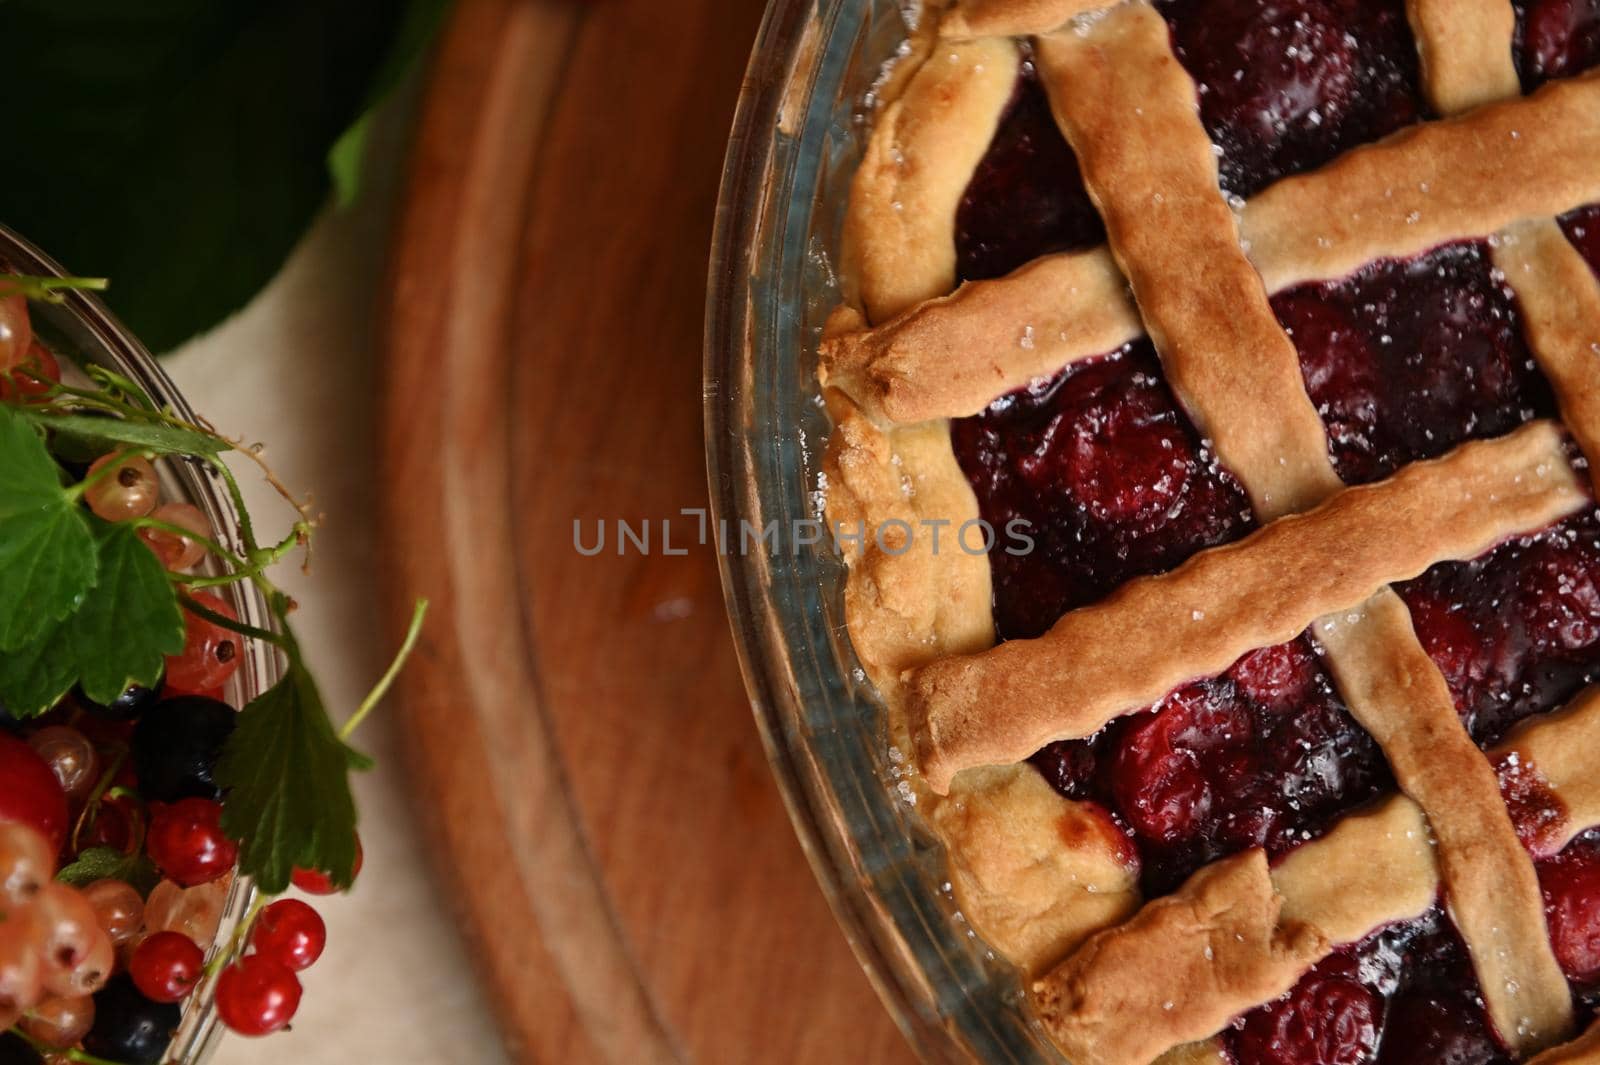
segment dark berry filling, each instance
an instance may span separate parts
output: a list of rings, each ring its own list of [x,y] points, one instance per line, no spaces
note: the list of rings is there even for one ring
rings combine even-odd
[[[1512,541],[1473,561],[1440,564],[1397,589],[1408,605],[1418,637],[1444,675],[1471,734],[1482,744],[1492,743],[1518,720],[1559,706],[1600,673],[1600,520],[1590,511],[1532,536]]]
[[[1374,141],[1423,117],[1416,48],[1401,0],[1170,0],[1162,6],[1172,29],[1176,53],[1199,87],[1201,116],[1220,153],[1221,183],[1231,193],[1247,197],[1282,177],[1318,168],[1357,145]]]
[[[1497,1065],[1510,1060],[1491,1033],[1468,954],[1452,926],[1437,907],[1422,917],[1383,929],[1357,944],[1330,956],[1305,975],[1285,997],[1246,1013],[1223,1038],[1234,1065]]]
[[[1019,84],[990,146],[973,175],[956,214],[956,241],[960,281],[999,277],[1044,254],[1101,244],[1105,238],[1102,221],[1084,188],[1075,157],[1055,122],[1045,93],[1035,77],[1031,62],[1025,62]]]
[[[1273,298],[1273,309],[1297,346],[1307,389],[1326,425],[1335,466],[1346,483],[1361,483],[1382,478],[1410,462],[1439,455],[1468,439],[1501,435],[1532,417],[1553,412],[1553,398],[1524,341],[1513,293],[1492,270],[1486,245],[1465,243],[1446,246],[1412,260],[1378,262],[1339,282],[1301,286]]]
[[[1128,829],[1140,853],[1143,886],[1151,896],[1169,892],[1199,868],[1219,858],[1259,845],[1275,856],[1319,834],[1342,813],[1394,785],[1378,744],[1351,718],[1304,637],[1286,644],[1249,653],[1221,676],[1179,688],[1149,711],[1123,717],[1089,740],[1054,743],[1034,757],[1034,764],[1059,791],[1072,798],[1093,800],[1111,809]]]
[[[1037,637],[1069,610],[1092,603],[1132,578],[1171,569],[1199,550],[1237,538],[1253,526],[1241,489],[1208,453],[1167,389],[1149,343],[1141,342],[1115,354],[1078,363],[1045,384],[1004,397],[978,416],[958,421],[951,427],[956,454],[977,496],[982,516],[997,529],[1025,520],[1034,548],[1025,554],[991,552],[997,627],[1002,638]],[[1339,814],[1392,785],[1379,748],[1348,714],[1304,639],[1248,654],[1224,675],[1187,686],[1164,699],[1151,713],[1128,715],[1088,740],[1054,744],[1034,758],[1039,769],[1066,796],[1101,803],[1128,829],[1138,848],[1147,891],[1164,893],[1211,860],[1260,844],[1276,855],[1320,831]]]
[[[1575,839],[1559,853],[1538,862],[1537,870],[1545,904],[1546,920],[1556,958],[1582,1001],[1591,1008],[1600,997],[1600,830],[1590,830]]]
[[[1002,638],[1038,637],[1067,610],[1093,602],[1133,577],[1173,568],[1197,550],[1235,538],[1251,527],[1247,504],[1240,488],[1213,460],[1176,404],[1147,341],[1111,355],[1075,363],[1049,382],[1002,397],[981,414],[955,422],[951,428],[956,456],[976,493],[982,517],[998,530],[1019,519],[1026,522],[1035,547],[1026,554],[992,553],[996,621]]]
[[[1518,22],[1515,52],[1524,87],[1531,90],[1546,81],[1576,74],[1600,64],[1600,0],[1515,0]]]
[[[1596,274],[1600,276],[1600,203],[1578,209],[1562,217],[1561,224],[1568,238],[1584,257]]]

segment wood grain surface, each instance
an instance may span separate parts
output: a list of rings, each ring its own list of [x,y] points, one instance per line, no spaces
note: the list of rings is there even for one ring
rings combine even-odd
[[[419,808],[435,840],[439,868],[516,1060],[532,1062],[909,1062],[910,1054],[858,969],[803,859],[769,777],[734,660],[712,554],[661,552],[659,520],[674,517],[674,548],[696,531],[680,510],[706,505],[698,394],[704,281],[717,182],[733,106],[760,12],[755,0],[460,0],[433,64],[396,241],[384,331],[382,483],[389,592],[395,626],[413,595],[428,595],[434,610],[401,699]],[[652,521],[655,551],[582,557],[574,548],[574,518],[591,541],[598,521]]]

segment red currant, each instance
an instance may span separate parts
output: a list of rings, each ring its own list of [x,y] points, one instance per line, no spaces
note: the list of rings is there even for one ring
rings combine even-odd
[[[106,847],[125,854],[132,852],[142,820],[137,801],[127,796],[109,795],[103,797],[90,815],[90,819],[77,837],[76,844],[79,849]]]
[[[0,901],[24,906],[53,878],[56,865],[56,854],[45,837],[29,826],[12,822],[0,822]]]
[[[18,401],[43,394],[48,391],[51,383],[60,383],[61,371],[59,363],[50,350],[35,339],[20,363],[8,373],[0,374],[0,400]]]
[[[337,893],[340,889],[336,887],[331,876],[325,871],[312,869],[296,868],[292,871],[291,880],[294,886],[310,895],[325,896]],[[351,874],[352,885],[362,868],[364,861],[364,851],[358,835],[356,842],[356,855]]]
[[[154,552],[168,570],[178,571],[185,570],[199,563],[206,555],[206,548],[198,540],[162,529],[150,527],[139,529],[139,535]],[[166,503],[157,507],[150,517],[170,525],[182,528],[204,538],[210,538],[212,531],[209,521],[200,509],[188,503]]]
[[[171,804],[153,803],[146,839],[147,854],[166,877],[185,887],[191,887],[214,881],[231,870],[238,857],[238,845],[225,835],[220,825],[221,805],[211,799],[187,798]]]
[[[15,918],[0,922],[0,1022],[14,1023],[19,1014],[37,1004],[44,992],[42,981],[42,964],[39,952],[39,938],[35,922],[20,915]]]
[[[30,826],[45,836],[50,842],[54,852],[59,852],[66,839],[68,824],[67,798],[50,765],[24,741],[8,735],[0,734],[0,821],[14,821]]]
[[[35,898],[33,909],[45,990],[52,995],[66,997],[86,995],[100,990],[110,976],[115,962],[115,952],[109,936],[102,928],[95,907],[78,891],[58,881],[44,886]]]
[[[22,361],[32,342],[33,334],[25,297],[19,294],[0,297],[0,371],[8,372]]]
[[[257,953],[277,961],[293,971],[303,971],[316,962],[323,952],[326,942],[326,930],[323,920],[311,906],[297,899],[279,899],[264,909],[256,922],[251,941]]]
[[[171,689],[186,693],[206,692],[221,687],[239,667],[242,656],[241,638],[237,633],[215,624],[192,611],[186,611],[186,643],[182,653],[166,658],[166,683]],[[195,603],[213,613],[237,621],[237,613],[223,598],[211,593],[197,593],[192,597]]]
[[[229,886],[227,881],[221,879],[193,888],[182,888],[172,881],[164,880],[155,887],[145,901],[144,927],[148,931],[173,931],[181,933],[197,943],[210,943],[217,934]]]
[[[94,999],[87,996],[71,996],[51,999],[38,1005],[27,1013],[21,1023],[22,1029],[35,1039],[53,1048],[63,1049],[75,1046],[88,1032],[94,1021]]]
[[[89,884],[83,890],[84,895],[96,912],[100,925],[117,947],[130,942],[143,926],[145,911],[144,901],[137,890],[127,883],[116,879],[102,879]]]
[[[92,464],[85,478],[84,498],[93,512],[102,519],[114,522],[149,515],[159,503],[160,489],[158,479],[152,464],[140,455],[118,452],[103,456]]]
[[[128,972],[138,990],[153,1002],[176,1003],[187,997],[201,978],[204,962],[204,951],[189,938],[177,932],[159,931],[149,936],[135,949],[128,963]]]
[[[292,971],[279,962],[261,955],[249,955],[228,966],[218,979],[215,996],[217,1010],[224,1023],[233,1031],[248,1036],[262,1036],[278,1031],[287,1025],[293,1017],[300,1002],[302,990],[298,979]]]
[[[94,747],[81,732],[68,726],[48,726],[28,736],[29,745],[49,764],[64,792],[73,801],[82,801],[94,786],[98,776],[98,760]]]

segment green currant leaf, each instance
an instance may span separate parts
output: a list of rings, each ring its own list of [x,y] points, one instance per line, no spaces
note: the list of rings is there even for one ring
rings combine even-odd
[[[33,643],[76,609],[96,578],[96,549],[83,511],[60,482],[59,468],[51,459],[37,431],[11,407],[0,405],[0,575],[0,652],[13,652]]]
[[[216,768],[215,780],[226,792],[222,817],[222,829],[241,845],[241,866],[268,895],[286,890],[295,866],[325,871],[337,886],[347,887],[353,880],[356,851],[356,811],[349,787],[350,749],[336,736],[313,678],[295,654],[286,677],[244,708]]]
[[[142,894],[148,894],[160,880],[159,872],[149,858],[141,854],[125,854],[111,847],[96,847],[83,850],[73,862],[62,868],[56,875],[57,880],[75,887],[81,887],[102,879],[117,879],[127,882]]]
[[[31,644],[10,652],[0,653],[0,705],[16,719],[25,719],[37,716],[52,708],[71,688],[77,677],[76,663],[70,647],[60,636],[61,627],[55,627]]]
[[[94,530],[99,549],[99,581],[78,612],[62,627],[75,659],[77,675],[89,699],[107,705],[133,683],[152,688],[161,675],[165,656],[181,652],[185,643],[185,621],[172,583],[158,558],[141,539],[132,524],[96,522]]]
[[[213,458],[233,448],[226,440],[196,430],[160,422],[142,421],[78,414],[60,414],[47,408],[17,411],[22,418],[50,431],[56,439],[68,439],[75,445],[100,453],[127,446],[164,454],[203,456]]]

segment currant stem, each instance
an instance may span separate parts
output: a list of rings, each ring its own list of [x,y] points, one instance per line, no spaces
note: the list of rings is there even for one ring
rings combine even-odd
[[[97,811],[100,803],[128,758],[129,752],[128,747],[119,745],[116,756],[109,767],[101,776],[85,801],[84,807],[74,825],[71,837],[71,843],[74,851],[78,851],[78,844],[82,831],[92,814]]]
[[[246,561],[221,544],[213,540],[184,527],[148,516],[130,519],[135,528],[149,528],[158,530],[193,541],[200,544],[213,554],[234,566],[244,576],[248,576],[251,568]],[[174,575],[175,580],[188,575]]]
[[[405,638],[387,670],[338,732],[340,740],[347,741],[386,694],[413,650],[420,635],[429,605],[428,599],[417,599]]]
[[[64,298],[61,292],[69,290],[82,290],[103,291],[108,288],[109,283],[107,278],[37,276],[13,274],[0,274],[0,298],[20,294],[30,299],[59,304]]]
[[[245,636],[263,641],[286,651],[292,651],[292,640],[282,634],[263,629],[232,619],[208,609],[190,597],[179,592],[185,609],[213,624]],[[258,583],[264,579],[256,576]]]
[[[248,941],[248,936],[260,912],[273,900],[273,896],[258,892],[244,916],[235,927],[225,947],[217,952],[205,965],[198,985],[208,980],[238,956]]]

